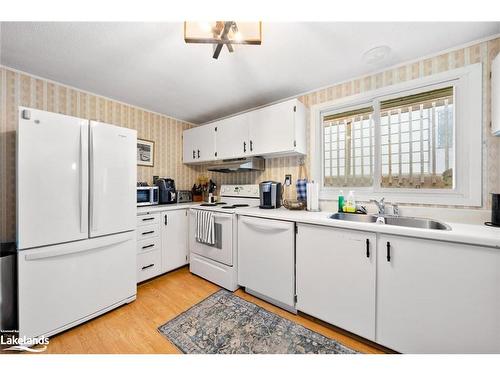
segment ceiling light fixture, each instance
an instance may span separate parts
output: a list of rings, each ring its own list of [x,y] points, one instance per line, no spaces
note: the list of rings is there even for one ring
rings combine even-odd
[[[213,58],[216,60],[225,44],[229,52],[234,52],[233,44],[240,44],[261,45],[262,37],[262,27],[261,22],[246,22],[226,21],[200,22],[194,22],[186,21],[184,24],[184,39],[186,43],[205,43],[214,45],[214,51]]]

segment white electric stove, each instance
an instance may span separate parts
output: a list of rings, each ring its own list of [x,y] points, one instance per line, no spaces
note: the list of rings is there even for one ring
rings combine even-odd
[[[257,207],[260,201],[258,185],[221,185],[219,202],[213,204],[203,203],[190,209],[190,231],[189,235],[190,267],[191,272],[227,289],[234,292],[238,287],[237,278],[237,221],[236,212],[243,207]],[[214,212],[215,232],[215,245],[210,245],[199,242],[195,239],[194,230],[196,223],[195,210],[206,210]]]

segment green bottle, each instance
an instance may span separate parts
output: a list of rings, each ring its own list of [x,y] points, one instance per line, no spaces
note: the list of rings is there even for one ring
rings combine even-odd
[[[344,191],[340,190],[338,198],[338,212],[343,212],[344,202],[344,197],[343,192]]]

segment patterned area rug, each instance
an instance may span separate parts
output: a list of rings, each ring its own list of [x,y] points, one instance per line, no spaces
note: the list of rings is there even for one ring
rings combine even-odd
[[[335,341],[268,311],[225,290],[220,290],[204,300],[158,328],[159,332],[180,349],[183,353],[210,354],[218,353],[225,354],[294,354],[313,353],[336,354],[355,354],[356,352]]]

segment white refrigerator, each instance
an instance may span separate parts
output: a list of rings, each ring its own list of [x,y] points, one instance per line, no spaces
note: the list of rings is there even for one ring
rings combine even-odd
[[[17,137],[17,227],[19,329],[20,337],[50,336],[95,317],[118,306],[133,301],[136,296],[136,252],[135,239],[136,217],[136,131],[130,129],[49,112],[20,107]]]

